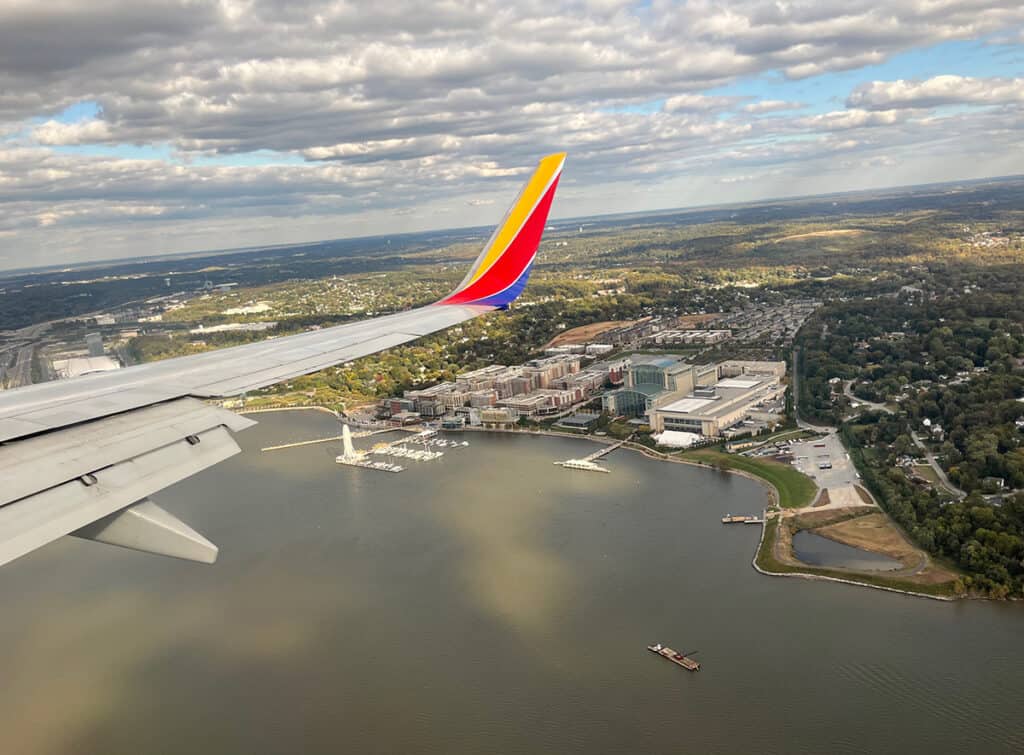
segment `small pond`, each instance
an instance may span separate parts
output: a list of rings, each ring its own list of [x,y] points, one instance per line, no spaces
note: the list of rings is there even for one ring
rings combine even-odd
[[[793,536],[793,550],[796,557],[808,565],[827,567],[836,567],[859,570],[889,571],[901,568],[901,562],[892,558],[843,544],[808,531],[803,530]]]

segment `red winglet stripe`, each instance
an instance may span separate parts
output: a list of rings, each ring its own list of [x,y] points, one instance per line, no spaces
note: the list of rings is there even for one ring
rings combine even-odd
[[[438,303],[447,304],[458,304],[471,303],[491,296],[513,285],[533,259],[540,242],[558,182],[557,176],[520,231],[503,254],[492,266],[484,276],[462,290],[453,293]]]

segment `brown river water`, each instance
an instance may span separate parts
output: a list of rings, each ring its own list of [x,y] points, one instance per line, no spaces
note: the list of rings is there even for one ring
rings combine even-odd
[[[723,513],[760,512],[766,494],[756,482],[714,471],[666,464],[620,449],[604,459],[607,475],[561,469],[551,462],[588,453],[595,447],[581,440],[466,433],[470,446],[392,474],[336,466],[334,444],[260,454],[262,446],[338,433],[333,418],[312,411],[257,415],[260,425],[238,436],[246,452],[154,497],[222,547],[218,564],[205,567],[66,538],[0,570],[0,671],[0,755],[336,753],[581,753],[1024,753],[1024,605],[984,602],[945,603],[849,586],[761,576],[749,566],[760,528],[719,523]],[[703,671],[691,674],[645,651],[653,641],[696,653]]]

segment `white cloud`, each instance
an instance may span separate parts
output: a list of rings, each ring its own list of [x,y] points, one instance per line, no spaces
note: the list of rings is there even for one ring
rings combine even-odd
[[[777,100],[762,100],[757,102],[748,104],[743,107],[744,112],[755,114],[780,112],[783,111],[801,109],[806,106],[803,103]]]
[[[669,97],[664,104],[664,111],[669,113],[686,112],[708,112],[724,110],[734,107],[743,98],[724,96],[711,96],[689,93]]]
[[[852,92],[847,101],[848,106],[876,110],[889,110],[895,108],[931,108],[939,106],[960,104],[979,105],[1024,104],[1024,78],[976,78],[954,75],[940,75],[921,81],[905,80],[868,82],[859,86]]]
[[[871,111],[858,109],[840,110],[803,118],[796,121],[800,125],[819,130],[831,132],[862,128],[867,128],[893,125],[906,116],[897,110]]]
[[[50,120],[32,129],[32,136],[39,144],[56,146],[75,145],[108,141],[111,137],[110,125],[102,120],[93,119],[74,123],[66,123]]]
[[[977,154],[989,144],[949,144],[952,123],[958,140],[992,127],[1004,151],[1018,145],[1022,120],[1012,112],[935,118],[927,110],[937,104],[999,104],[1019,116],[1020,80],[953,77],[957,82],[872,82],[851,92],[846,109],[802,117],[800,103],[715,94],[716,89],[744,77],[808,77],[878,62],[910,48],[1018,30],[1024,8],[1010,0],[889,0],[820,0],[816,3],[739,0],[726,4],[656,0],[641,9],[623,0],[506,3],[492,0],[430,4],[409,0],[370,4],[319,0],[61,0],[49,3],[0,2],[0,228],[3,248],[73,249],[106,255],[176,243],[188,248],[217,245],[234,232],[249,243],[254,233],[339,235],[350,232],[358,212],[390,229],[402,208],[421,208],[403,217],[429,223],[441,205],[461,208],[456,223],[490,222],[489,197],[510,192],[541,153],[563,149],[571,153],[557,213],[612,210],[587,196],[641,196],[636,187],[668,186],[681,175],[752,177],[742,186],[776,186],[775,165],[797,174],[841,152],[866,171],[893,150],[912,149],[922,155]],[[153,146],[166,160],[132,160],[84,155],[89,145]],[[69,124],[57,115],[70,104],[96,102],[100,115]],[[263,165],[222,164],[253,153],[270,155]],[[671,203],[688,202],[689,193],[675,193]]]

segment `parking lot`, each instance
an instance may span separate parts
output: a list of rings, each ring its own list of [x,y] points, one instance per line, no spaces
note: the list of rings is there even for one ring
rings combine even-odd
[[[816,481],[819,486],[829,491],[829,505],[837,507],[865,504],[853,485],[860,483],[857,473],[836,432],[823,437],[799,442],[791,445],[790,449],[794,456],[793,466]],[[831,465],[831,468],[821,469],[822,464]]]

